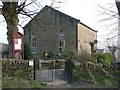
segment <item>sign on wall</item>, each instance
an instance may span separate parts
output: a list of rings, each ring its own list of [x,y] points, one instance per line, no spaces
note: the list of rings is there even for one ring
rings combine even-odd
[[[29,63],[30,66],[33,66],[33,60],[30,60]]]
[[[15,45],[15,51],[17,49],[21,49],[22,41],[22,39],[14,39]]]

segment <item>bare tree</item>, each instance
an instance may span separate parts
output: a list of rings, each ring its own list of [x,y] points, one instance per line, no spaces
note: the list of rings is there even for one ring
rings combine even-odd
[[[102,21],[108,22],[106,26],[106,23],[105,26],[106,30],[109,30],[109,33],[106,35],[109,36],[109,41],[110,39],[110,38],[113,39],[112,37],[114,37],[113,34],[114,36],[115,32],[117,32],[115,36],[116,36],[119,38],[116,39],[117,43],[116,47],[115,45],[113,45],[111,46],[107,44],[108,47],[110,51],[114,57],[114,59],[116,59],[114,53],[115,55],[116,50],[117,52],[118,56],[117,54],[117,59],[120,59],[120,47],[119,49],[120,45],[120,1],[119,0],[115,0],[115,2],[114,3],[110,3],[108,8],[98,5],[101,9],[103,11],[98,11],[102,14],[100,15],[106,15],[106,17],[105,18],[100,20],[101,23],[101,21],[104,22]],[[113,10],[110,8],[116,8],[117,7],[118,12],[114,10],[116,9],[113,9]],[[108,41],[107,39],[106,41]]]
[[[4,17],[7,24],[7,38],[9,45],[9,58],[12,58],[12,48],[13,50],[12,41],[13,43],[12,38],[13,31],[14,32],[18,31],[18,29],[17,25],[19,24],[19,20],[18,15],[21,14],[31,18],[39,12],[40,11],[39,7],[40,9],[41,4],[39,0],[1,0],[2,4],[3,4],[2,9],[2,14]],[[59,0],[51,0],[51,5],[49,6],[54,7],[54,4],[59,3],[59,4],[63,2]],[[27,7],[30,6],[31,4],[33,8],[32,8],[33,10],[28,9]]]
[[[95,45],[97,42],[97,40],[92,41],[94,42],[89,42],[89,43],[91,47],[91,51],[92,55],[94,53],[96,53],[96,49]]]
[[[119,16],[118,25],[118,47],[117,45],[118,53],[118,60],[120,60],[120,1],[119,0],[115,0],[118,11]]]
[[[109,38],[107,40],[107,46],[112,55],[113,59],[113,62],[117,62],[116,61],[115,53],[117,49],[117,44],[116,46],[114,41],[110,41],[112,40]]]

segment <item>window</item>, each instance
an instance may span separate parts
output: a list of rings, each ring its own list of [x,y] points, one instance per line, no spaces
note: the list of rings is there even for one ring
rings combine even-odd
[[[59,52],[61,55],[62,51],[64,51],[65,45],[65,33],[61,31],[60,32],[58,35],[59,43]]]
[[[36,45],[37,47],[36,40],[36,36],[31,36],[31,40],[32,38],[31,43],[31,48],[33,53],[36,53]]]
[[[58,36],[59,36],[59,40],[64,40],[64,38],[65,34],[62,32],[60,32]]]

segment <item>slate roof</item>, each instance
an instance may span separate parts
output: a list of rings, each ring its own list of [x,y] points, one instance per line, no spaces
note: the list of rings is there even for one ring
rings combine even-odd
[[[97,32],[97,31],[91,28],[80,21],[80,20],[66,14],[62,12],[60,12],[60,11],[53,8],[47,5],[39,12],[38,13],[38,14],[31,19],[33,19],[38,16],[41,12],[45,10],[50,9],[63,15],[71,19],[73,19],[77,21],[79,23],[83,25],[91,30],[95,32]],[[32,20],[30,20],[30,22],[28,22],[25,26],[30,23]]]

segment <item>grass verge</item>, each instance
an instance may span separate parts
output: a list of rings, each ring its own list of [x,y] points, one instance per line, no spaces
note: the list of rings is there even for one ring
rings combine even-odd
[[[30,80],[20,77],[3,77],[2,80],[2,88],[43,88],[47,87],[47,84],[35,81],[36,80]]]

